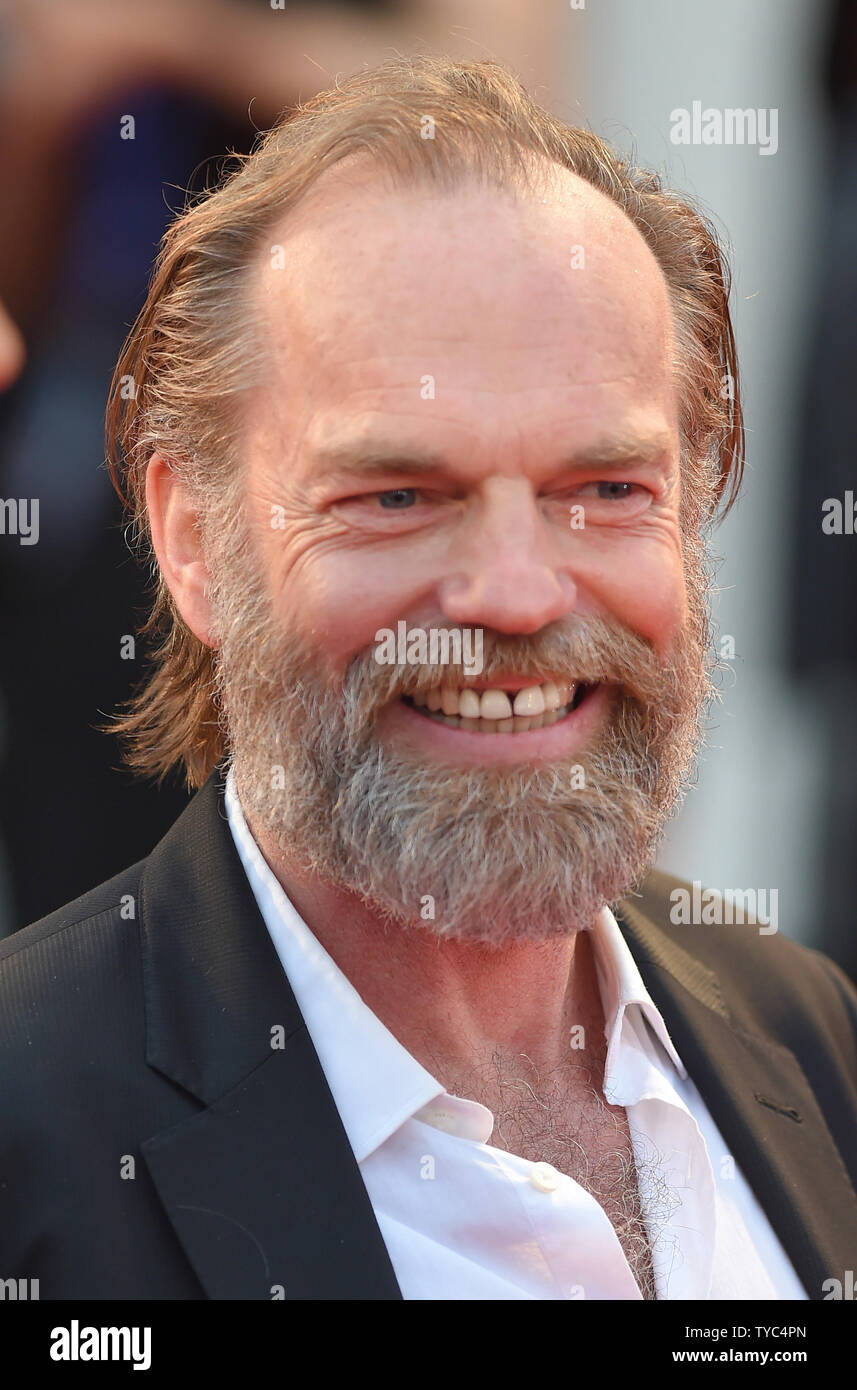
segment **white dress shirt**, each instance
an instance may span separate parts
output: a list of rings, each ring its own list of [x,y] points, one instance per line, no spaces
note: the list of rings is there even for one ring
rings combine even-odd
[[[404,1299],[641,1299],[641,1294],[611,1222],[598,1202],[579,1183],[545,1163],[536,1163],[490,1146],[494,1117],[483,1104],[451,1095],[396,1039],[366,1004],[305,924],[264,859],[247,826],[230,771],[226,787],[226,811],[238,853],[315,1048],[356,1159]],[[626,1109],[653,1254],[657,1299],[803,1299],[807,1296],[773,1229],[736,1164],[675,1049],[612,913],[605,908],[591,934],[608,1038],[604,1080],[605,1098]],[[666,1181],[672,1201],[651,1204]],[[657,1155],[657,1182],[647,1180],[651,1155]]]

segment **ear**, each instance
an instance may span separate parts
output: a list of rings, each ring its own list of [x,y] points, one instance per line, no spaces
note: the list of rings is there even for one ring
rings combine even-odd
[[[217,643],[212,636],[213,622],[209,599],[210,575],[203,557],[198,514],[188,489],[167,460],[154,452],[148,464],[146,480],[146,499],[153,544],[161,572],[186,625],[206,646],[215,647]]]

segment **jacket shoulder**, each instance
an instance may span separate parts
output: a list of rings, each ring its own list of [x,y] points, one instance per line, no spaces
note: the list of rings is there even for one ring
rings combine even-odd
[[[109,988],[110,974],[114,992],[120,991],[127,971],[120,968],[122,959],[127,960],[132,937],[136,955],[137,907],[141,874],[146,860],[142,860],[39,920],[24,927],[0,941],[0,1026],[7,1048],[17,1038],[32,1046],[32,1026],[37,1020],[52,1033],[64,1019],[67,1028],[86,1021],[88,1012]]]
[[[651,870],[637,891],[618,906],[641,914],[675,944],[715,969],[728,969],[733,962],[741,968],[754,962],[764,963],[765,970],[786,971],[808,968],[836,978],[837,983],[854,993],[854,987],[838,966],[821,952],[794,938],[798,924],[785,919],[781,923],[779,911],[766,915],[764,897],[757,912],[755,891],[743,897],[738,892],[733,904],[720,892],[660,870]]]
[[[134,893],[146,862],[144,858],[36,921],[25,926],[0,941],[0,960],[18,947],[31,944],[37,940],[43,940],[66,927],[84,922],[120,905],[123,897]]]
[[[162,1208],[143,1156],[143,1143],[155,1133],[173,1128],[199,1106],[148,1063],[141,899],[144,859],[0,943],[0,1177],[0,1276],[40,1279],[43,1298],[199,1298],[203,1294]]]
[[[801,1051],[827,1035],[852,1078],[857,1079],[857,989],[841,968],[822,952],[790,937],[797,925],[772,914],[768,922],[748,910],[741,921],[736,913],[725,912],[726,899],[688,880],[654,869],[646,877],[635,894],[616,905],[618,914],[625,913],[631,924],[645,918],[647,938],[642,947],[650,959],[668,969],[685,954],[716,976],[724,1004],[736,1023],[766,1031],[772,1038]],[[712,903],[711,920],[686,920],[686,915],[675,912],[676,904],[699,901]],[[719,912],[715,899],[724,906]]]

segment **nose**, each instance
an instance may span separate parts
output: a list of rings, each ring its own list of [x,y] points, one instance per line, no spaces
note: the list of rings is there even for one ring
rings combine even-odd
[[[558,565],[554,537],[541,516],[528,482],[520,479],[496,479],[493,487],[486,487],[477,512],[455,555],[457,571],[444,579],[439,587],[439,599],[446,619],[458,625],[489,628],[509,634],[529,635],[570,612],[577,603],[577,588],[571,576]]]
[[[22,367],[25,355],[24,343],[19,331],[0,301],[0,391],[4,390],[14,382]]]

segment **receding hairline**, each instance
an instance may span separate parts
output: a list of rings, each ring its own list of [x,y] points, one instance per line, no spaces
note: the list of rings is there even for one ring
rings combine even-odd
[[[479,168],[458,159],[446,164],[399,162],[383,146],[379,151],[362,150],[349,152],[336,162],[322,169],[291,206],[283,210],[268,230],[278,227],[287,235],[306,226],[320,211],[338,212],[352,194],[362,207],[386,194],[433,194],[439,197],[454,197],[466,193],[495,195],[517,205],[546,201],[580,204],[583,210],[601,212],[605,222],[628,229],[662,273],[660,262],[638,226],[619,202],[584,176],[541,153],[522,150],[522,159],[498,168]]]
[[[675,334],[676,307],[664,266],[630,215],[616,200],[583,176],[540,153],[529,151],[519,167],[513,163],[506,171],[490,169],[488,174],[462,162],[443,167],[440,179],[433,164],[401,164],[373,151],[360,150],[323,169],[292,206],[286,209],[270,225],[247,269],[254,299],[261,288],[272,237],[285,249],[290,239],[313,232],[313,222],[321,231],[342,216],[353,196],[361,213],[382,202],[385,194],[393,197],[431,195],[452,199],[468,194],[492,196],[517,208],[550,201],[564,212],[579,211],[582,218],[597,217],[603,245],[610,247],[617,232],[635,245],[643,264],[653,271],[669,315],[671,336]],[[257,300],[256,305],[264,322],[264,307]]]

